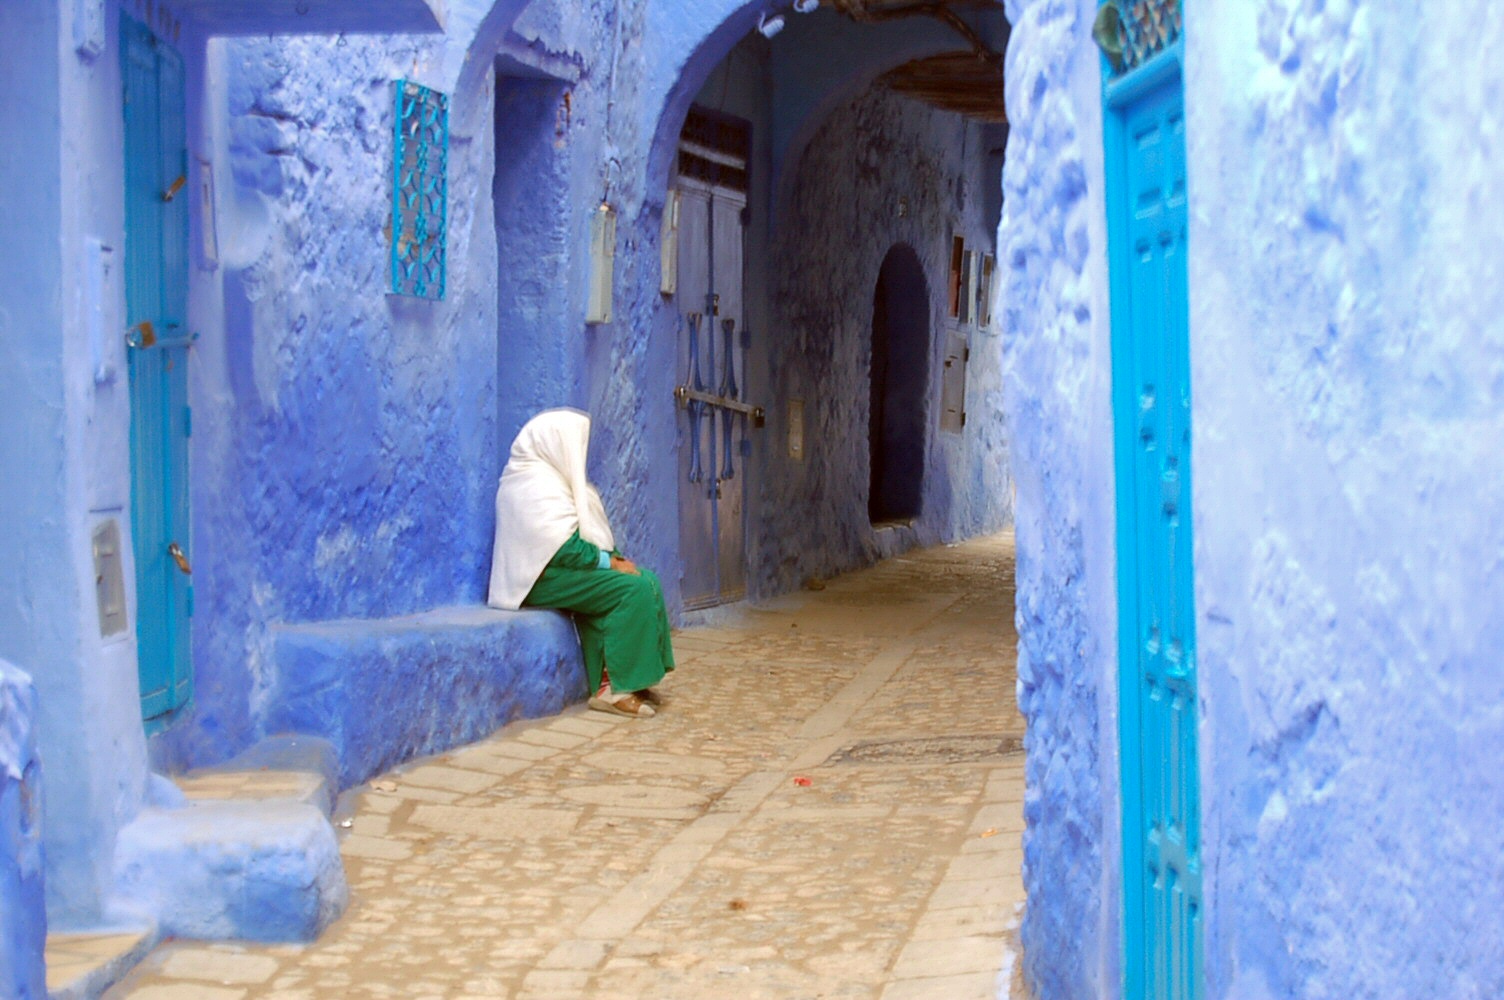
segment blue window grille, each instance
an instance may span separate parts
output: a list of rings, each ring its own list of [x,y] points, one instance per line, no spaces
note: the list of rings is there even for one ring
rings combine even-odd
[[[1104,0],[1099,9],[1094,31],[1095,39],[1111,63],[1115,74],[1126,73],[1143,64],[1178,40],[1182,31],[1182,0]]]
[[[444,94],[405,79],[395,82],[395,122],[391,272],[391,293],[430,299],[443,299],[445,288],[449,98]]]

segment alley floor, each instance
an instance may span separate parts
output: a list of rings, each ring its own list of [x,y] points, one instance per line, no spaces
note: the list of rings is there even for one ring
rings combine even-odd
[[[349,909],[315,944],[274,946],[169,942],[105,995],[134,1000],[307,1000],[338,997],[465,998],[872,998],[878,1000],[1017,998],[1016,928],[1024,905],[1019,871],[1023,788],[1022,718],[1016,711],[1012,536],[1004,535],[913,553],[767,603],[724,610],[673,636],[679,668],[662,686],[669,704],[652,720],[629,720],[583,710],[507,727],[485,741],[407,765],[347,795],[340,834],[352,894]]]

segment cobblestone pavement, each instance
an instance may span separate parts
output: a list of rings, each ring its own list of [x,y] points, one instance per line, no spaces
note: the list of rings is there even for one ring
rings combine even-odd
[[[1024,901],[1019,874],[1023,792],[1022,721],[1014,703],[1013,545],[1008,535],[918,552],[766,604],[715,612],[711,624],[674,633],[679,668],[662,686],[670,704],[652,720],[628,720],[577,709],[549,720],[515,724],[479,743],[403,767],[357,790],[342,847],[352,888],[350,910],[317,942],[303,947],[169,942],[106,996],[139,1000],[305,1000],[328,997],[479,998],[843,998],[964,1000],[1021,994],[1014,968],[1014,933]]]

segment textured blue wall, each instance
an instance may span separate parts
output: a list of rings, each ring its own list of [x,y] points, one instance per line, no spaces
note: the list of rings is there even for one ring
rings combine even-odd
[[[1004,203],[1000,255],[1007,380],[1005,393],[1016,483],[1018,699],[1029,721],[1024,872],[1029,903],[1022,929],[1025,969],[1040,998],[1092,1000],[1117,994],[1117,787],[1112,447],[1097,55],[1088,35],[1095,4],[1084,0],[1016,0],[1006,6],[1014,28],[1006,62],[1006,90],[1011,128],[1004,171]]]
[[[491,495],[500,466],[495,429],[494,241],[470,254],[490,205],[472,186],[450,194],[448,296],[442,304],[388,296],[385,227],[389,226],[392,79],[417,74],[442,50],[433,40],[320,39],[215,41],[210,48],[208,144],[219,166],[221,265],[203,296],[193,461],[196,614],[194,642],[197,709],[155,747],[163,762],[221,760],[260,735],[259,716],[271,678],[267,631],[273,623],[395,615],[448,604],[481,602],[489,548]],[[469,130],[458,113],[450,154],[451,175],[472,178],[489,164],[490,134]]]
[[[752,27],[761,4],[664,2],[533,3],[506,29],[482,2],[457,5],[447,36],[214,41],[208,45],[202,147],[217,166],[220,267],[196,273],[195,309],[201,334],[194,384],[195,707],[152,747],[163,767],[222,760],[289,720],[282,702],[286,669],[272,635],[284,626],[394,618],[445,606],[481,604],[490,551],[493,488],[514,431],[538,409],[564,404],[589,408],[596,418],[591,463],[624,550],[662,570],[670,602],[677,601],[676,436],[673,306],[658,295],[659,223],[670,150],[690,101]],[[452,91],[448,298],[438,304],[385,295],[392,79],[402,75]],[[893,242],[905,238],[939,254],[952,217],[980,244],[991,232],[980,131],[966,136],[916,105],[886,142],[951,144],[929,175],[945,192],[919,196],[949,206],[898,229],[864,220],[900,188],[873,184],[840,209],[863,233],[848,262],[858,311],[833,363],[860,382],[876,267]],[[758,125],[758,175],[749,245],[749,321],[766,334],[749,369],[769,399],[768,370],[807,367],[796,341],[776,339],[770,306],[774,135],[798,136],[819,100],[770,87],[770,68],[780,51],[790,79],[804,79],[822,51],[822,31],[790,31],[782,50],[753,35],[719,92]],[[929,539],[949,538],[1006,523],[1005,455],[1000,428],[983,426],[929,448]],[[865,437],[846,441],[859,470],[804,485],[833,493],[816,511],[838,544],[754,565],[753,592],[767,593],[871,560],[877,552],[866,523]],[[615,323],[584,325],[590,214],[605,199],[619,209]],[[884,27],[882,45],[859,45],[845,28],[846,73],[819,78],[839,93],[914,53],[900,33]],[[771,484],[752,528],[776,539],[815,508],[784,509],[784,486]],[[997,340],[976,341],[973,406],[983,410],[1000,383]],[[807,273],[780,286],[802,301],[817,296],[821,276]],[[852,424],[865,427],[865,388],[850,401]],[[770,457],[769,484],[789,471]]]
[[[1002,376],[1001,342],[991,329],[963,326],[947,316],[947,285],[951,234],[961,235],[978,252],[993,248],[997,219],[985,217],[985,187],[999,180],[986,172],[988,131],[964,119],[876,88],[837,109],[789,172],[791,194],[775,235],[767,465],[758,531],[763,542],[754,568],[757,591],[771,594],[797,586],[810,575],[830,575],[873,561],[881,550],[868,518],[871,327],[877,275],[889,251],[900,242],[916,250],[927,279],[929,344],[922,422],[925,437],[921,505],[914,532],[922,543],[949,540],[1003,527],[1010,516],[1005,425],[998,411]],[[966,391],[973,418],[959,435],[939,430],[939,404],[947,328],[966,334],[972,349]],[[804,459],[788,458],[786,399],[804,400]]]
[[[1489,764],[1504,748],[1498,607],[1504,606],[1504,503],[1496,470],[1504,433],[1504,294],[1497,279],[1504,205],[1492,169],[1502,74],[1491,56],[1504,28],[1481,2],[1429,8],[1268,0],[1242,5],[1187,4],[1187,54],[1192,390],[1208,997],[1429,996],[1490,997],[1504,991],[1504,862],[1504,784]],[[1025,963],[1040,997],[1112,997],[1120,990],[1112,497],[1098,62],[1087,36],[1094,4],[1069,0],[1015,0],[1008,77],[1011,136],[1004,217],[1009,393],[1018,494],[1020,701],[1030,720]]]
[[[0,659],[0,996],[17,1000],[42,1000],[46,995],[43,955],[46,933],[40,817],[41,775],[37,759],[35,730],[36,696],[28,676]]]
[[[1499,997],[1504,987],[1504,779],[1495,763],[1504,753],[1504,478],[1504,283],[1504,190],[1498,185],[1504,22],[1487,2],[1311,4],[1269,0],[1218,12],[1188,4],[1188,136],[1192,214],[1190,245],[1198,583],[1207,825],[1209,995],[1238,998],[1384,996]]]
[[[0,437],[0,510],[11,527],[0,540],[0,656],[26,665],[37,690],[37,743],[53,778],[45,804],[48,911],[53,927],[69,927],[97,920],[106,908],[113,838],[139,807],[147,776],[132,632],[100,636],[90,534],[111,519],[129,544],[128,412],[122,337],[124,296],[120,277],[123,254],[122,119],[115,16],[106,18],[105,55],[88,62],[72,52],[74,5],[38,0],[0,6],[0,36],[11,41],[0,64],[0,133],[12,139],[0,153],[0,231],[24,235],[24,251],[12,254],[0,316],[0,397],[7,401],[6,433]],[[197,72],[190,38],[185,40],[188,73]],[[96,259],[87,251],[91,243],[112,249]],[[123,576],[133,576],[128,554]]]

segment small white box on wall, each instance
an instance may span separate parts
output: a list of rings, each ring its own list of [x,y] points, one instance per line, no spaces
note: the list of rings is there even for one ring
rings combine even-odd
[[[675,189],[669,189],[665,203],[660,232],[660,293],[665,296],[672,296],[677,293],[680,193]]]
[[[602,203],[592,216],[591,229],[590,277],[589,296],[586,319],[587,324],[603,324],[611,322],[614,278],[614,257],[616,238],[616,212],[609,204]]]

